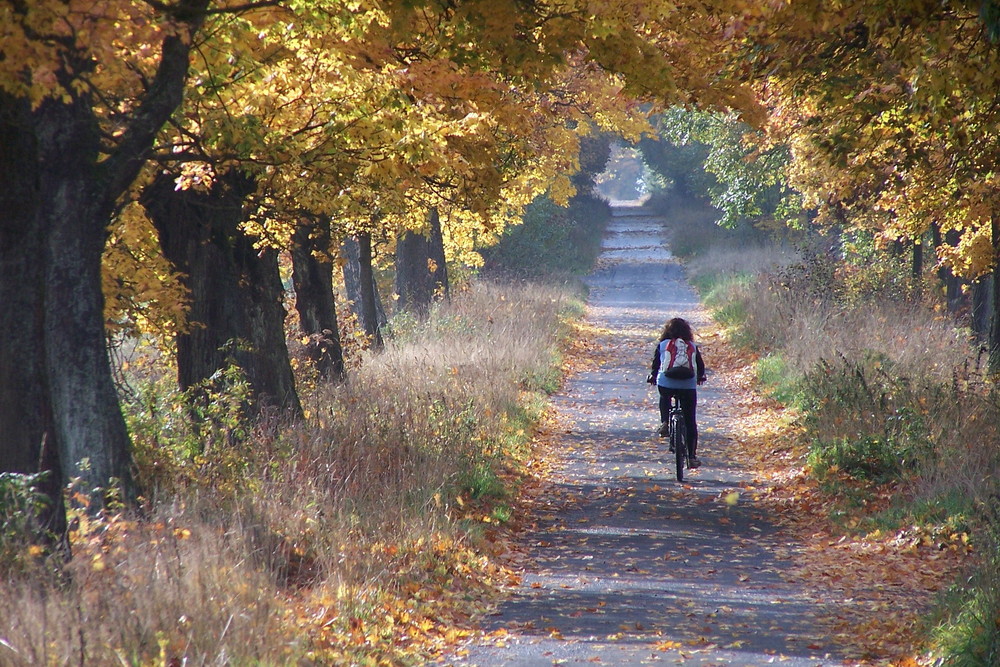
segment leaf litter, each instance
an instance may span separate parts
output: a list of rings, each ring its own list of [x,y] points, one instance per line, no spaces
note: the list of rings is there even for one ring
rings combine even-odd
[[[839,501],[824,491],[805,466],[805,446],[799,442],[790,410],[755,391],[751,361],[729,345],[714,349],[713,359],[735,389],[731,393],[737,402],[730,416],[722,418],[734,441],[733,456],[755,474],[752,496],[793,538],[785,552],[792,564],[785,577],[805,587],[815,599],[831,602],[825,609],[836,609],[836,613],[815,617],[828,633],[828,641],[842,648],[856,664],[907,667],[931,664],[932,658],[923,651],[926,616],[934,601],[968,565],[971,549],[966,535],[953,535],[943,541],[930,539],[918,530],[905,530],[894,533],[846,531],[831,519],[831,511]],[[887,506],[895,489],[891,485],[879,489],[877,499],[868,505],[868,511]],[[845,477],[842,484],[853,483]]]
[[[825,634],[811,640],[789,635],[785,640],[821,655],[825,647],[836,646],[848,664],[914,667],[928,663],[920,646],[923,616],[937,594],[949,584],[964,565],[970,550],[959,540],[943,547],[912,536],[843,533],[828,516],[833,499],[825,496],[803,465],[804,452],[796,444],[793,422],[780,405],[754,391],[749,358],[711,332],[714,380],[725,384],[733,401],[717,418],[718,426],[705,429],[706,435],[727,441],[727,455],[754,473],[754,481],[694,501],[727,512],[740,503],[753,502],[781,525],[787,543],[773,550],[780,567],[762,568],[801,588],[806,597],[826,602],[809,615]],[[554,474],[561,462],[574,457],[595,464],[601,460],[595,449],[604,445],[590,437],[567,443],[565,436],[578,430],[572,420],[587,416],[550,411],[534,436],[534,460],[521,481],[512,524],[498,528],[497,562],[506,575],[493,580],[507,590],[493,590],[490,609],[525,586],[537,595],[546,595],[547,584],[537,580],[525,585],[532,572],[545,573],[566,546],[541,536],[566,530],[567,516],[588,502],[613,501],[601,515],[608,517],[619,515],[640,491],[636,486],[594,488],[585,495],[559,483]],[[740,650],[748,643],[742,636],[713,642],[715,626],[734,614],[726,605],[709,614],[699,614],[696,603],[679,601],[693,621],[701,620],[703,633],[690,638],[666,637],[661,629],[628,624],[602,637],[605,642],[648,640],[651,663],[670,653],[681,663],[701,654],[703,660],[719,650]],[[593,327],[579,336],[563,362],[568,373],[587,372],[600,364],[602,341],[613,334]],[[479,637],[500,647],[509,645],[513,633],[543,631],[548,638],[562,642],[579,641],[560,626],[546,624],[546,619],[515,622]],[[656,503],[644,502],[643,516],[659,521],[680,519],[680,515],[657,513],[656,506],[669,507],[691,494],[692,487],[666,488],[647,470],[648,485],[640,490],[655,497]],[[663,561],[711,560],[695,546],[662,554]],[[567,618],[580,620],[606,613],[605,602],[568,611]],[[763,530],[752,524],[733,540],[751,546]],[[610,578],[649,573],[632,565],[624,552],[621,569]],[[735,577],[741,586],[754,588],[755,575],[743,571]],[[720,526],[732,526],[733,520],[726,514],[712,518]],[[445,636],[459,645],[468,644],[468,634]],[[582,574],[591,569],[592,558],[581,558]],[[788,630],[776,624],[763,629],[778,634]],[[786,658],[776,651],[769,659],[777,665]],[[708,564],[704,575],[717,576],[719,569]],[[747,636],[762,629],[744,623]],[[582,529],[591,521],[583,517],[573,522]],[[592,536],[583,536],[575,546],[586,546]],[[779,605],[793,601],[775,599],[769,603]],[[618,471],[613,467],[605,473],[613,477]]]

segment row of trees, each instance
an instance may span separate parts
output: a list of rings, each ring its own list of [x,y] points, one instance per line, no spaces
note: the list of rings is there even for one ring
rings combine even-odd
[[[476,249],[489,244],[542,192],[561,202],[571,195],[580,137],[603,128],[637,140],[645,126],[640,113],[676,105],[732,111],[759,130],[734,164],[782,161],[782,182],[792,186],[817,223],[860,227],[887,241],[933,234],[942,263],[972,278],[993,270],[1000,255],[1000,224],[996,208],[998,14],[992,1],[918,4],[897,1],[830,3],[537,0],[0,0],[0,179],[0,337],[0,470],[47,471],[50,497],[76,476],[89,488],[117,486],[127,500],[135,496],[127,437],[104,344],[109,326],[175,338],[180,385],[193,387],[232,360],[245,371],[255,402],[294,417],[300,410],[281,328],[285,316],[277,260],[280,249],[292,252],[299,321],[316,342],[314,356],[330,378],[341,375],[331,277],[338,253],[357,259],[357,296],[371,328],[377,303],[371,275],[373,248],[394,249],[401,303],[420,310],[445,278],[448,261],[477,262]],[[733,216],[763,190],[781,186],[765,166],[732,185]],[[990,346],[1000,353],[1000,326],[994,325]]]
[[[370,326],[376,303],[371,274],[373,247],[395,247],[400,302],[420,310],[438,286],[445,285],[447,260],[476,263],[475,248],[491,243],[539,193],[566,200],[581,135],[607,128],[635,137],[644,124],[632,114],[639,99],[683,100],[691,83],[715,79],[721,64],[711,53],[715,9],[695,4],[413,0],[35,0],[0,1],[0,178],[0,337],[0,470],[48,473],[45,492],[55,500],[71,478],[87,489],[116,489],[127,502],[136,496],[127,434],[109,364],[105,338],[109,327],[174,338],[180,386],[193,387],[234,361],[249,379],[254,404],[294,418],[300,411],[283,335],[284,308],[277,259],[280,250],[291,251],[300,323],[317,340],[315,355],[331,378],[341,374],[331,280],[337,248],[357,260],[358,296]],[[697,85],[705,102],[724,106],[746,96],[738,84]]]
[[[779,144],[789,147],[787,181],[801,198],[800,207],[816,213],[809,223],[869,235],[885,247],[911,246],[915,273],[921,272],[925,246],[932,246],[942,282],[954,299],[959,278],[972,282],[977,315],[991,302],[996,304],[1000,280],[990,280],[1000,258],[997,176],[998,91],[1000,16],[993,0],[965,2],[929,3],[888,2],[868,3],[771,5],[732,27],[746,55],[739,63],[757,83],[760,96],[769,109],[763,137],[753,148],[764,152]],[[989,320],[979,325],[989,344],[991,368],[1000,370],[1000,309],[992,308]],[[982,286],[992,283],[993,299]]]
[[[971,300],[973,328],[987,341],[993,370],[1000,369],[1000,311],[991,305],[1000,302],[1000,281],[992,280],[1000,255],[996,181],[998,92],[994,84],[998,70],[999,14],[994,2],[917,4],[901,2],[764,4],[734,16],[728,26],[731,71],[751,82],[767,112],[765,120],[750,127],[733,114],[708,114],[673,108],[658,119],[659,134],[669,142],[640,141],[646,163],[668,179],[680,195],[709,192],[727,224],[765,214],[794,225],[809,225],[871,240],[888,253],[899,254],[908,247],[914,278],[922,275],[928,248],[950,306]]]

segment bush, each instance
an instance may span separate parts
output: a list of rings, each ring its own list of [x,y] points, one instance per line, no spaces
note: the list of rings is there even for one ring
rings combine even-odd
[[[187,391],[179,391],[172,376],[146,373],[133,377],[129,390],[122,398],[123,409],[133,442],[133,453],[139,475],[140,486],[150,493],[172,493],[181,488],[211,488],[215,492],[233,493],[243,484],[247,471],[247,454],[252,450],[248,441],[253,434],[253,428],[244,410],[250,391],[248,382],[237,367],[231,366]]]
[[[497,246],[482,251],[485,262],[484,270],[487,274],[512,276],[520,278],[539,278],[547,276],[578,275],[589,271],[600,250],[602,234],[611,216],[610,205],[605,201],[590,195],[576,195],[564,209],[546,198],[541,198],[529,205],[520,225],[508,227]]]

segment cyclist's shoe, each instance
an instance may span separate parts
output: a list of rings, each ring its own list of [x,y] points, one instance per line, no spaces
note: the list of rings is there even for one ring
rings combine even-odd
[[[694,469],[692,468],[697,468],[701,465],[700,461],[697,457],[691,456],[688,460],[688,467]]]
[[[667,436],[669,429],[669,422],[665,421],[661,423],[657,433],[661,436]]]

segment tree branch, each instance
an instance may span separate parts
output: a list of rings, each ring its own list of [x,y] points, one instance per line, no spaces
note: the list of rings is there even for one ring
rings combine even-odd
[[[201,2],[197,0],[193,2],[182,1],[176,4],[171,4],[157,0],[145,0],[149,6],[160,12],[187,23],[203,20],[207,16],[219,14],[234,14],[261,8],[281,6],[280,0],[262,0],[245,3],[241,5],[210,9],[207,2]]]
[[[103,164],[104,174],[105,196],[112,201],[126,190],[138,174],[159,131],[182,101],[184,88],[188,73],[191,44],[190,35],[173,34],[165,37],[162,44],[159,67],[145,96],[135,112],[115,150]],[[188,0],[182,4],[193,18],[185,23],[191,34],[198,30],[211,0]],[[177,6],[168,9],[176,13]]]

